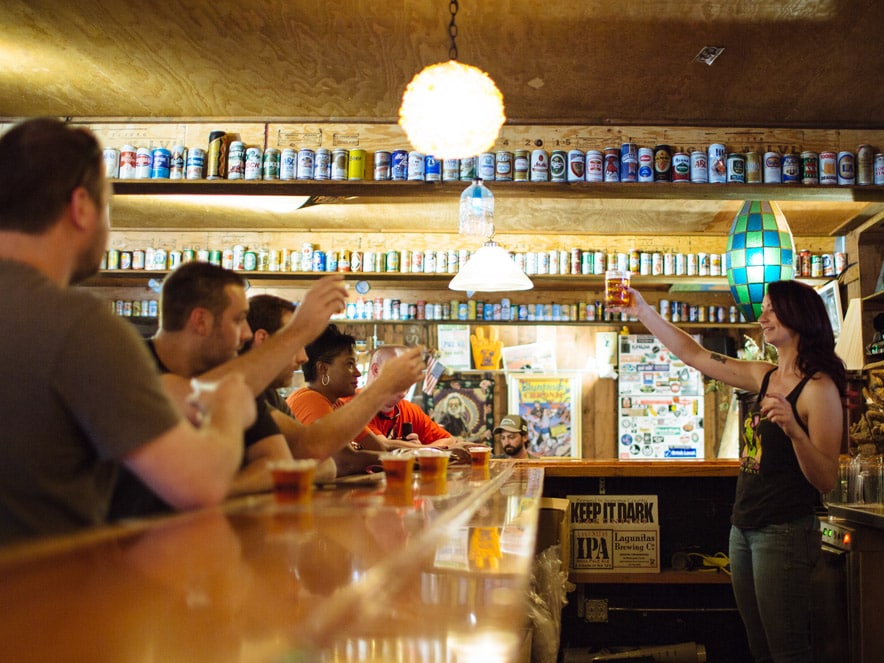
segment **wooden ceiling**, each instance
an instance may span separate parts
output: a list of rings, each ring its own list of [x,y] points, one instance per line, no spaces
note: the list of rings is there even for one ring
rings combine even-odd
[[[40,115],[71,117],[80,121],[173,119],[182,121],[395,122],[404,85],[425,65],[448,59],[450,6],[445,0],[237,0],[187,0],[145,4],[122,0],[1,0],[0,5],[0,121]],[[509,125],[777,127],[884,131],[884,51],[880,39],[884,26],[884,3],[879,0],[719,0],[712,2],[673,0],[563,0],[541,3],[518,0],[461,0],[457,16],[459,60],[486,69],[503,92]],[[811,204],[806,217],[808,233],[826,234],[865,206]],[[734,212],[733,200],[720,205],[696,202],[697,223],[671,229],[676,232],[720,232]],[[606,203],[597,226],[610,228],[611,213],[630,219],[621,232],[648,224],[654,201]],[[711,66],[693,60],[706,45],[725,48]],[[368,224],[390,215],[388,210],[362,215]],[[442,214],[448,226],[454,211]],[[524,222],[514,218],[511,231]]]

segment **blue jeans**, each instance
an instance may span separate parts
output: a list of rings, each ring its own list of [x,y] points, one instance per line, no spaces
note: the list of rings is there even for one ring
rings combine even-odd
[[[754,529],[731,528],[729,550],[732,584],[736,602],[746,629],[751,652],[757,663],[807,663],[813,660],[810,636],[811,572],[820,556],[821,537],[817,517],[810,515],[791,522]]]

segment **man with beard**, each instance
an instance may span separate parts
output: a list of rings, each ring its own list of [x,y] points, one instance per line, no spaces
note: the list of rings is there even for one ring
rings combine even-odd
[[[189,509],[218,504],[226,494],[243,453],[242,432],[256,414],[242,375],[232,375],[218,382],[212,392],[200,396],[199,404],[206,416],[199,430],[181,416],[164,391],[148,353],[133,326],[111,314],[106,304],[87,291],[68,287],[97,272],[106,248],[109,232],[108,205],[112,190],[105,178],[100,144],[88,130],[70,127],[55,119],[33,119],[15,126],[0,138],[0,304],[4,312],[0,327],[4,340],[0,354],[3,377],[0,393],[4,422],[0,434],[0,544],[41,536],[62,534],[105,523],[119,468],[126,467],[174,509]]]
[[[501,419],[499,425],[493,430],[494,434],[499,434],[500,444],[504,454],[495,457],[525,460],[539,458],[541,457],[531,453],[527,450],[528,436],[528,425],[520,415],[507,414]]]

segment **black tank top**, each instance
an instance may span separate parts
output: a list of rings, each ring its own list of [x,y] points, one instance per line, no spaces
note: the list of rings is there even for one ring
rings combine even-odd
[[[785,523],[813,513],[819,502],[819,492],[805,477],[800,467],[790,439],[779,426],[762,417],[760,410],[760,403],[766,393],[771,375],[776,368],[765,374],[757,399],[746,415],[741,433],[741,464],[732,516],[733,525],[743,528],[758,528],[766,525]],[[811,376],[805,376],[785,398],[791,405],[797,423],[807,432],[807,427],[798,414],[796,403],[801,392]]]

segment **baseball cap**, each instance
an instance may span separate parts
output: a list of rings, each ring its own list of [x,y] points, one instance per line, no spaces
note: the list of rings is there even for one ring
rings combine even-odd
[[[512,432],[528,433],[528,428],[526,423],[519,415],[506,414],[501,420],[498,426],[494,429],[494,433],[497,434],[504,430]]]

